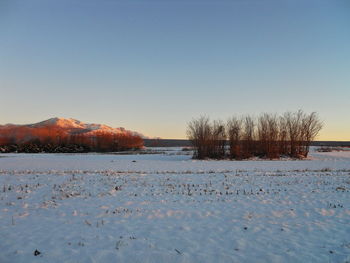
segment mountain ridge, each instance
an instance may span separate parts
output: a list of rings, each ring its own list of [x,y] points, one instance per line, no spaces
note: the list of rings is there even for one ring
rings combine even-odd
[[[68,118],[54,117],[46,120],[34,123],[28,124],[17,124],[9,123],[4,125],[0,125],[0,133],[3,129],[28,128],[46,128],[48,129],[53,128],[62,130],[69,134],[79,134],[83,133],[87,135],[95,135],[98,133],[123,134],[130,134],[139,136],[143,138],[148,138],[140,133],[135,131],[127,130],[122,127],[114,128],[110,126],[104,124],[90,123],[86,123],[72,118]]]

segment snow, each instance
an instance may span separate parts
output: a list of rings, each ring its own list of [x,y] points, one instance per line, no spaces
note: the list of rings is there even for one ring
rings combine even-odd
[[[179,148],[155,149],[159,154],[122,155],[110,154],[0,154],[0,262],[215,262],[350,262],[350,152],[311,153],[310,160],[197,161]],[[33,255],[35,250],[40,251],[38,256]]]
[[[77,120],[70,118],[68,119],[56,117],[55,118],[51,118],[47,120],[38,123],[32,124],[27,125],[29,126],[36,127],[41,127],[52,126],[54,125],[63,128],[79,128],[83,129],[85,125],[81,122]]]

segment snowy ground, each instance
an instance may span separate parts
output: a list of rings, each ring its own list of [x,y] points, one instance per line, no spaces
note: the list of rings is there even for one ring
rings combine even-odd
[[[84,154],[75,155],[61,154],[0,154],[0,262],[220,262],[350,262],[350,152],[311,153],[310,160],[298,161],[293,160],[275,161],[195,161],[178,149],[169,149],[161,154],[131,155]],[[36,250],[40,252],[37,256],[33,255]]]

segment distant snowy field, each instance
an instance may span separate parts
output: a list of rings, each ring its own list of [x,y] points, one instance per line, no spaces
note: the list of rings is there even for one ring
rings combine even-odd
[[[159,149],[160,154],[125,155],[99,154],[0,154],[0,262],[221,262],[350,262],[350,152],[311,153],[310,160],[253,161],[196,161],[179,148]],[[34,256],[36,250],[41,254]]]

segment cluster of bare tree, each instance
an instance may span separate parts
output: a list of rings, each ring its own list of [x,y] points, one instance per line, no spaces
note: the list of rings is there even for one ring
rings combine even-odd
[[[316,112],[307,114],[300,110],[296,112],[287,112],[282,115],[270,114],[265,113],[256,118],[248,115],[243,117],[232,117],[225,123],[219,120],[211,121],[208,117],[204,116],[194,119],[188,123],[187,134],[195,150],[194,157],[199,159],[212,158],[218,159],[222,158],[241,159],[245,159],[255,156],[272,159],[287,156],[295,158],[307,158],[310,145],[322,128],[322,124]]]
[[[139,136],[128,132],[117,134],[106,132],[96,132],[92,134],[86,133],[69,133],[59,128],[41,128],[21,127],[17,128],[9,127],[1,129],[0,138],[0,145],[3,151],[10,152],[14,151],[21,152],[59,152],[94,151],[98,152],[119,151],[134,149],[138,149],[143,147],[143,139]]]
[[[98,132],[93,135],[89,135],[81,134],[71,135],[69,139],[70,143],[81,145],[87,148],[91,151],[101,152],[116,151],[123,151],[133,149],[138,149],[142,148],[144,144],[143,140],[140,136],[129,133],[114,134],[106,132]]]

